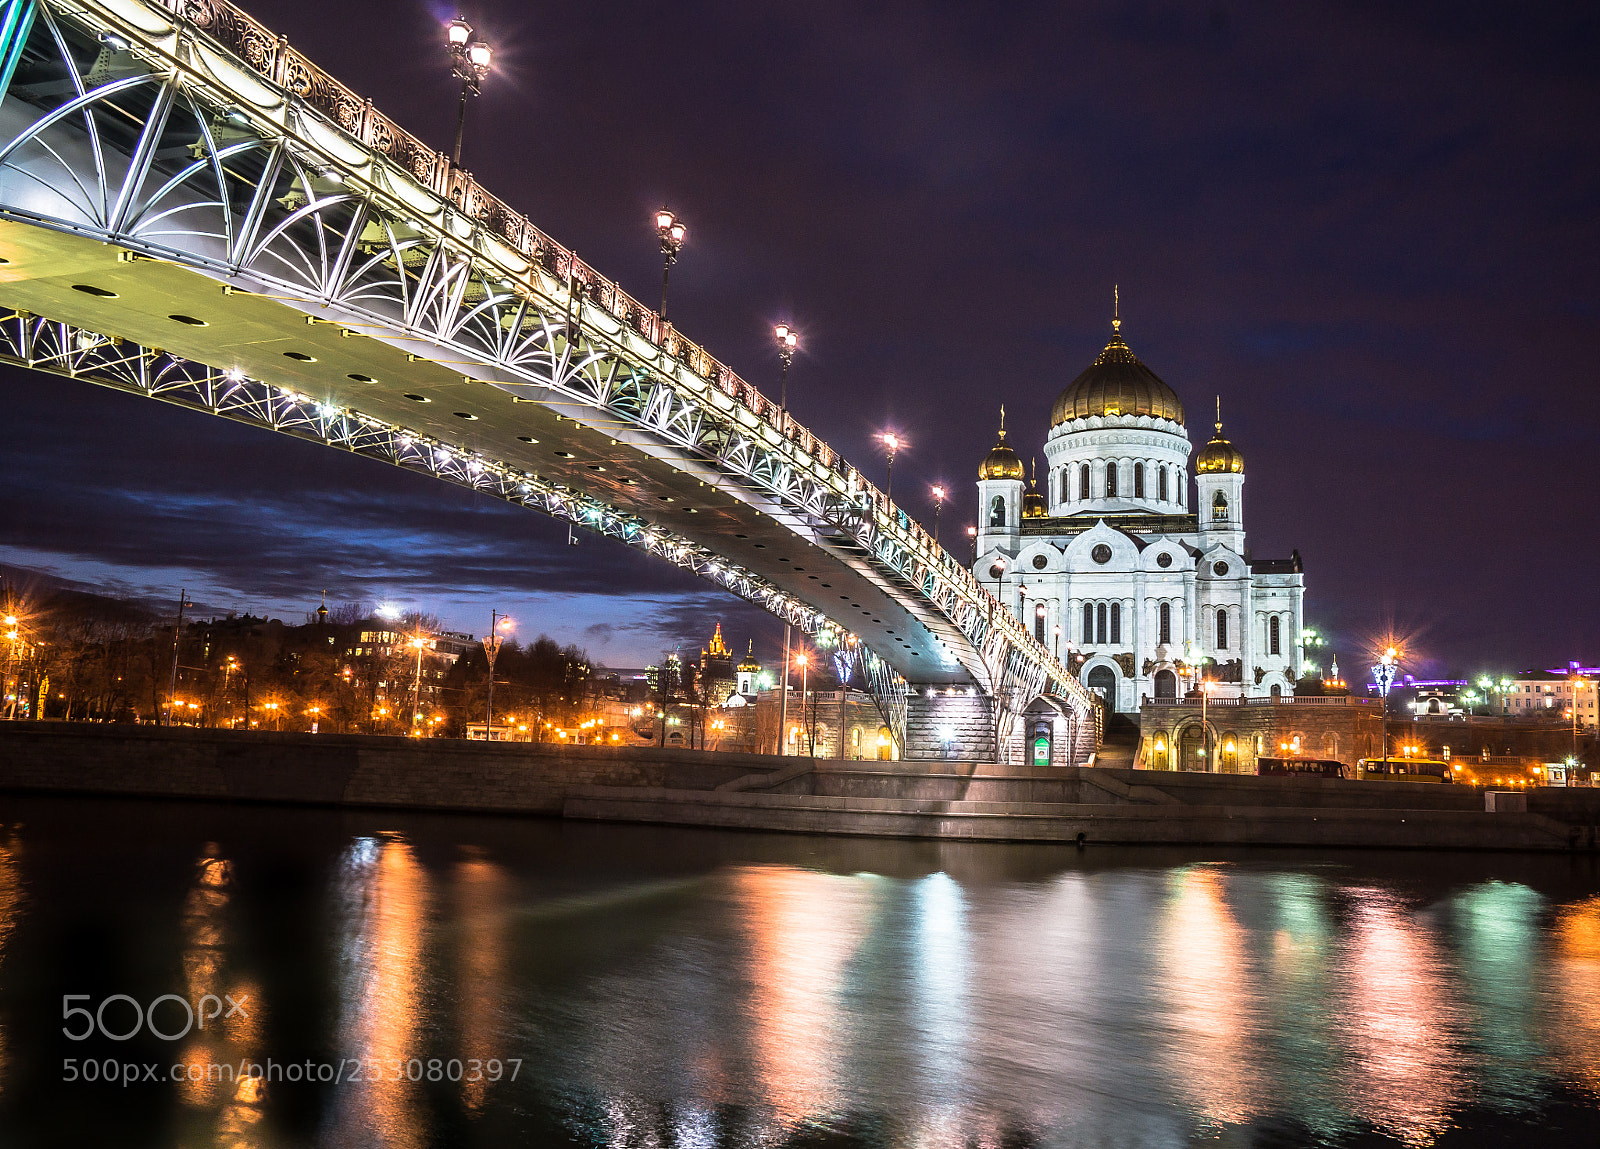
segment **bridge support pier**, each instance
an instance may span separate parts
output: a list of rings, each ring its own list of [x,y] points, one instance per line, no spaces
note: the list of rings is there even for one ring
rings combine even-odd
[[[904,755],[905,759],[996,762],[996,730],[992,698],[965,688],[922,687],[912,688],[907,704]]]

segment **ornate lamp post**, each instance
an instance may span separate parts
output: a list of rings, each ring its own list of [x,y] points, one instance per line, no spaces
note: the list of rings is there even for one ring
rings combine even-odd
[[[1380,695],[1382,708],[1383,770],[1387,776],[1389,755],[1388,748],[1388,698],[1397,672],[1399,661],[1399,653],[1395,647],[1391,646],[1386,648],[1377,665],[1371,669]]]
[[[494,667],[498,651],[503,640],[497,631],[502,628],[509,629],[515,624],[508,616],[500,616],[497,611],[491,611],[491,631],[482,641],[485,650],[488,667],[488,683],[486,711],[485,742],[492,741],[492,727]]]
[[[971,543],[971,556],[970,563],[975,565],[976,561],[977,541],[978,528],[974,525],[967,526],[967,534]]]
[[[786,377],[798,344],[798,334],[786,324],[780,323],[773,328],[782,366],[780,376],[780,409],[786,410]]]
[[[808,670],[809,660],[807,655],[803,651],[795,656],[795,660],[799,665],[802,671],[801,720],[804,725],[806,719],[806,713],[808,682]],[[808,757],[814,757],[814,750],[808,738]]]
[[[685,242],[687,233],[686,225],[669,210],[664,207],[656,213],[655,221],[660,243],[660,250],[664,260],[662,298],[660,317],[664,322],[667,317],[667,302],[670,267],[674,264]]]
[[[892,503],[892,466],[897,451],[907,444],[893,431],[883,433],[879,436],[886,450],[887,463],[885,496],[887,501]]]
[[[1207,772],[1213,772],[1210,750],[1210,738],[1207,717],[1209,695],[1213,685],[1212,680],[1203,678],[1200,684],[1202,705],[1202,756],[1205,760],[1205,768]]]
[[[945,488],[940,485],[936,485],[931,488],[931,494],[935,504],[933,539],[936,545],[939,539],[939,518],[942,504],[948,496]]]
[[[458,16],[446,26],[448,50],[454,73],[462,82],[457,129],[453,152],[453,166],[460,166],[465,117],[469,94],[476,97],[480,92],[480,84],[490,71],[492,51],[488,43],[474,38],[474,29],[464,17]]]

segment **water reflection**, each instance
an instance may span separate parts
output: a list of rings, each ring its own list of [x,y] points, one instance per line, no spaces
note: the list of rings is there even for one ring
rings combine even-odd
[[[1223,876],[1211,867],[1192,867],[1173,874],[1161,930],[1162,967],[1160,975],[1168,1009],[1164,1058],[1174,1087],[1205,1120],[1215,1123],[1243,1123],[1260,1112],[1265,1092],[1253,1052],[1258,995],[1256,972],[1247,960],[1242,933],[1223,897]]]
[[[8,944],[21,923],[24,901],[21,870],[22,843],[18,831],[9,826],[0,825],[0,974],[4,973]],[[8,1079],[9,1057],[7,1027],[4,1016],[0,1014],[0,1093],[4,1092]]]
[[[397,835],[387,834],[355,840],[342,859],[336,886],[335,927],[339,932],[340,1055],[363,1063],[363,1079],[339,1090],[335,1144],[375,1143],[407,1149],[426,1145],[426,1124],[420,1098],[426,1081],[418,1080],[426,1061],[422,991],[425,940],[430,908],[430,881],[408,842]]]
[[[155,856],[154,834],[127,818],[87,835],[76,822],[0,838],[0,1116],[8,1143],[326,1149],[516,1145],[743,1147],[808,1144],[946,1146],[1451,1143],[1490,1120],[1530,1125],[1529,1144],[1554,1145],[1552,1105],[1573,1096],[1592,1129],[1600,1115],[1600,901],[1573,863],[1494,862],[1419,879],[1415,858],[1244,857],[1201,863],[1166,855],[972,849],[970,864],[924,845],[727,836],[466,819],[381,833],[347,813],[297,837],[298,814],[275,810],[266,832],[205,831],[160,840],[161,860],[127,881],[106,882],[113,859]],[[159,972],[128,993],[249,996],[252,1010],[162,1051],[183,1062],[356,1058],[384,1080],[295,1088],[178,1081],[151,1088],[123,1139],[83,1134],[75,1107],[113,1095],[103,1090],[31,1098],[20,1069],[44,1059],[23,1007],[85,918],[118,950],[160,954]],[[413,1064],[523,1059],[517,1081],[417,1081]],[[26,1104],[39,1106],[34,1140],[11,1137]],[[305,929],[281,929],[284,914],[304,914]]]
[[[1353,893],[1345,944],[1339,961],[1338,1031],[1352,1063],[1344,1079],[1351,1113],[1409,1145],[1426,1145],[1451,1126],[1451,1110],[1464,1100],[1466,1086],[1458,1054],[1464,1017],[1452,990],[1454,981],[1449,955],[1432,923],[1414,912],[1395,893],[1364,888]]]
[[[1550,959],[1541,983],[1551,1004],[1548,1036],[1557,1058],[1558,1071],[1596,1099],[1600,1099],[1600,895],[1577,904],[1561,907],[1556,911],[1551,932]]]

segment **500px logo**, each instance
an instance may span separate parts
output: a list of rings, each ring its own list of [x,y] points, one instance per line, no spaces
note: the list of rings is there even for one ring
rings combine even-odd
[[[181,996],[169,993],[156,998],[146,1007],[129,995],[117,994],[105,998],[93,1009],[73,1002],[93,1002],[90,994],[63,995],[63,1035],[74,1041],[84,1041],[96,1034],[113,1041],[129,1040],[143,1030],[160,1039],[173,1041],[182,1039],[195,1029],[204,1030],[208,1022],[237,1016],[249,1018],[245,1006],[249,997],[205,994],[193,1004]],[[157,1020],[158,1008],[161,1012],[161,1025]]]

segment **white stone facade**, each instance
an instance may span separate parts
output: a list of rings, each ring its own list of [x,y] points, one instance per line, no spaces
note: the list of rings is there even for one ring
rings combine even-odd
[[[1020,467],[1010,467],[1004,438],[986,460],[978,483],[980,504],[975,575],[1076,672],[1085,686],[1102,688],[1112,709],[1135,713],[1144,697],[1183,697],[1201,676],[1214,681],[1213,697],[1258,697],[1291,693],[1302,668],[1303,578],[1300,559],[1255,560],[1247,547],[1242,505],[1243,457],[1219,434],[1200,452],[1191,488],[1190,444],[1176,398],[1118,339],[1057,401],[1057,411],[1083,410],[1083,388],[1094,389],[1096,413],[1058,421],[1045,438],[1045,514],[1025,515]],[[1137,410],[1147,402],[1115,397],[1136,367],[1138,387],[1160,388],[1166,400],[1153,405],[1177,419]],[[1115,348],[1121,375],[1099,366]]]

